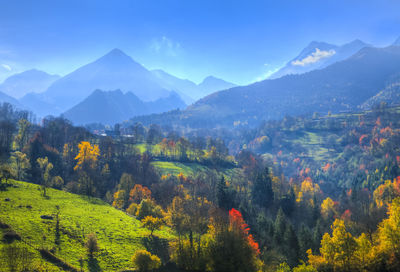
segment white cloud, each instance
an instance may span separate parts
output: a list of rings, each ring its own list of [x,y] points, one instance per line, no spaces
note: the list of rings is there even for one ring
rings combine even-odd
[[[179,42],[176,42],[172,40],[165,36],[153,40],[150,46],[151,50],[155,52],[160,54],[164,54],[168,56],[173,56],[173,57],[178,55],[181,49],[181,46]]]
[[[1,66],[5,69],[9,71],[13,70],[12,69],[9,65],[5,64],[1,64]]]
[[[300,60],[296,60],[291,62],[292,65],[297,66],[305,66],[310,64],[315,63],[321,60],[321,59],[328,58],[336,54],[336,51],[332,49],[328,51],[322,51],[318,48],[316,48],[315,51],[306,57]]]

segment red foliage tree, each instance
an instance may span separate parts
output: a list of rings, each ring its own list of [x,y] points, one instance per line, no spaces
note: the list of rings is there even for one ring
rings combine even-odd
[[[240,233],[240,235],[243,235],[249,244],[256,254],[259,254],[260,252],[259,248],[259,244],[256,242],[251,234],[249,234],[250,229],[246,223],[245,222],[241,213],[237,210],[233,208],[229,211],[229,216],[230,228],[231,230],[236,231]]]

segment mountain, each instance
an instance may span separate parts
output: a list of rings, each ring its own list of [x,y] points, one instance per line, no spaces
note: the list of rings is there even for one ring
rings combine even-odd
[[[0,103],[8,103],[18,108],[22,109],[23,107],[16,99],[2,92],[0,92]]]
[[[289,62],[282,68],[275,73],[270,76],[270,79],[275,79],[281,77],[285,75],[296,74],[300,74],[308,72],[317,69],[321,69],[326,67],[336,62],[344,60],[356,53],[361,49],[369,45],[357,39],[349,43],[339,46],[326,43],[313,41],[305,48],[301,52],[297,57],[293,59]]]
[[[392,44],[395,46],[400,46],[400,37],[396,39],[396,41]]]
[[[118,49],[114,49],[104,56],[91,63],[83,66],[78,69],[54,82],[42,95],[36,97],[44,104],[54,105],[48,112],[48,114],[57,114],[63,112],[82,101],[95,89],[104,89],[106,90],[119,89],[124,92],[130,91],[144,101],[150,101],[169,96],[170,92],[159,85],[154,75],[149,71],[130,57]]]
[[[177,92],[182,98],[186,104],[190,104],[197,99],[201,98],[201,94],[199,94],[198,86],[193,82],[189,80],[185,79],[181,79],[170,74],[160,69],[150,71],[156,76],[158,82],[163,88]]]
[[[187,107],[181,99],[179,95],[173,92],[167,97],[149,102],[144,102],[131,92],[123,93],[121,90],[109,91],[96,90],[80,103],[76,105],[64,113],[64,117],[70,120],[76,124],[85,124],[94,123],[113,124],[121,122],[138,115],[164,112],[173,109]]]
[[[385,88],[372,97],[370,98],[361,105],[362,110],[367,110],[373,108],[374,106],[378,106],[383,102],[387,104],[389,106],[393,106],[400,105],[400,75],[398,75],[385,86]]]
[[[21,73],[15,74],[7,78],[0,86],[0,91],[13,97],[18,99],[22,97],[28,93],[39,93],[43,92],[56,80],[61,77],[57,75],[51,75],[45,72],[36,69],[32,69]]]
[[[237,87],[214,93],[198,101],[183,111],[156,116],[155,115],[144,118],[137,118],[132,121],[142,121],[163,124],[163,118],[167,119],[169,123],[174,122],[183,126],[204,127],[232,126],[242,124],[258,125],[262,120],[280,119],[288,115],[294,116],[307,115],[316,112],[325,114],[330,111],[334,113],[360,109],[361,105],[386,87],[387,83],[400,74],[400,47],[392,46],[384,48],[365,47],[348,59],[335,63],[325,68],[298,75],[289,75],[276,79],[269,79],[246,86]]]
[[[191,104],[195,100],[199,99],[214,92],[231,88],[237,86],[234,84],[226,81],[212,76],[206,77],[201,83],[197,85],[190,80],[182,79],[176,77],[169,74],[162,70],[155,70],[151,71],[159,78],[159,84],[168,90],[172,90],[180,94],[187,104]]]
[[[238,86],[234,84],[218,78],[212,76],[208,76],[199,84],[198,85],[199,90],[200,88],[201,95],[202,97],[210,94],[217,91],[228,89]]]

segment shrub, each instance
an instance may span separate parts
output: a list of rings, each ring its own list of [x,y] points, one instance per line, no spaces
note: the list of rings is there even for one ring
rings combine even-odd
[[[98,251],[99,249],[97,241],[97,238],[95,234],[93,233],[92,233],[88,235],[87,240],[85,245],[87,249],[88,253],[90,257],[93,257],[93,253]]]
[[[153,255],[149,252],[145,250],[138,250],[134,255],[132,258],[132,261],[135,267],[136,268],[140,271],[147,271],[159,268],[161,265],[161,261],[159,257],[155,255]]]

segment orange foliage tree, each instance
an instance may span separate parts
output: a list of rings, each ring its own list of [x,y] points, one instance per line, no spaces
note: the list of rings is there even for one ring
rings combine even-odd
[[[260,253],[259,246],[259,244],[255,241],[253,237],[249,232],[250,230],[248,226],[245,222],[240,211],[237,210],[233,208],[229,211],[229,220],[230,224],[229,229],[236,232],[245,237],[248,243],[257,255]]]

